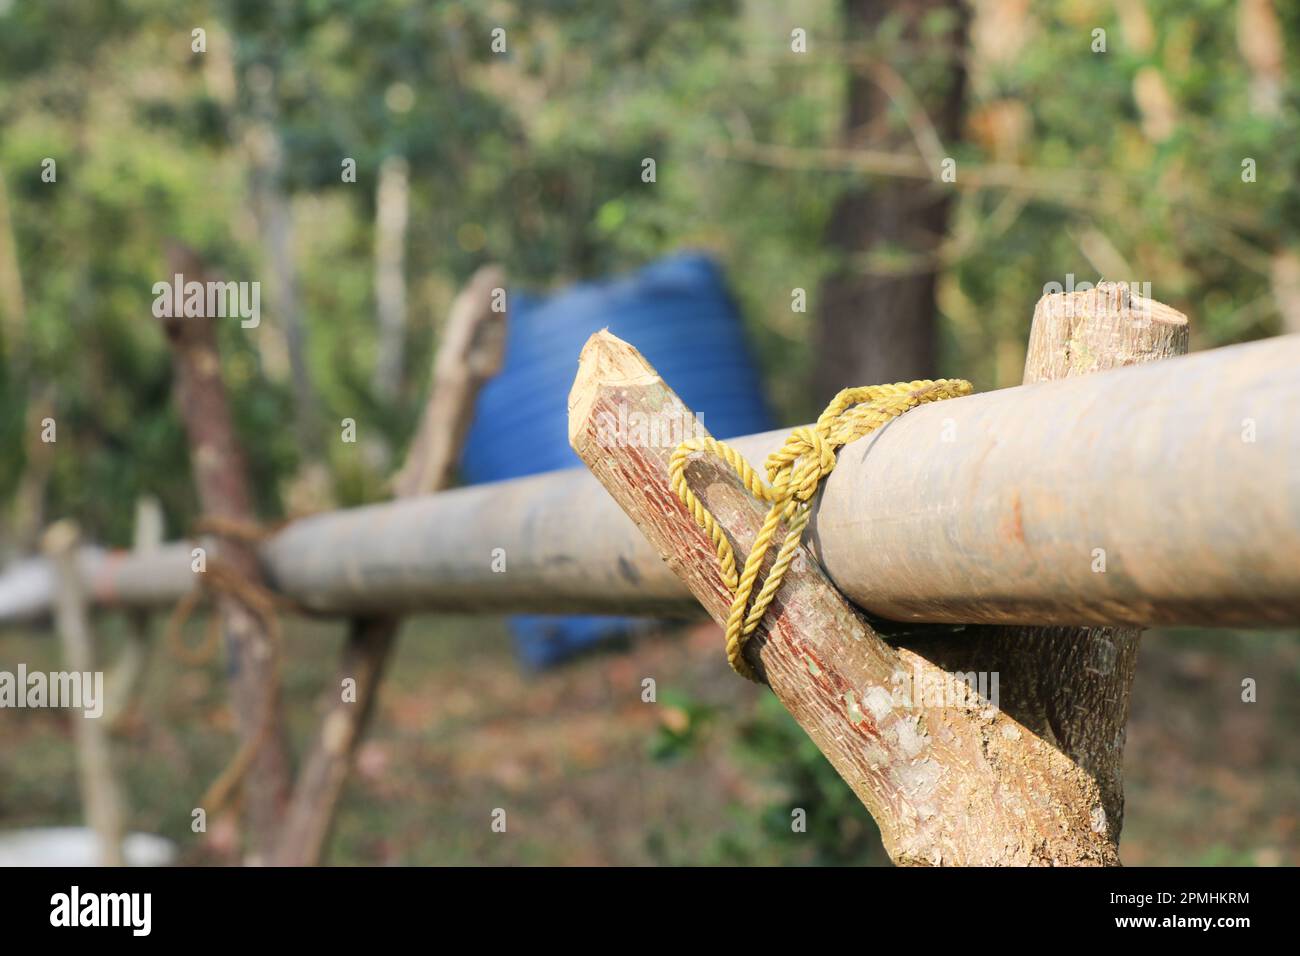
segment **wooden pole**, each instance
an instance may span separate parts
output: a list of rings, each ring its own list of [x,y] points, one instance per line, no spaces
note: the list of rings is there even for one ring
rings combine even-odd
[[[499,297],[504,295],[506,278],[500,266],[485,266],[477,271],[453,303],[434,358],[430,392],[403,467],[393,479],[394,495],[399,499],[415,497],[450,486],[464,439],[473,417],[474,404],[481,387],[499,371],[503,361],[508,318],[501,298],[501,311],[493,309]]]
[[[396,639],[397,626],[390,618],[361,618],[351,620],[334,678],[325,693],[325,705],[316,734],[297,777],[286,814],[284,827],[271,859],[274,866],[310,866],[318,864],[326,846],[338,804],[351,767],[352,758],[372,714],[383,672]],[[351,689],[344,694],[344,681],[352,681]]]
[[[837,586],[878,618],[925,622],[1080,626],[1146,625],[1262,626],[1300,623],[1300,430],[1291,426],[1292,410],[1300,406],[1300,336],[1286,336],[1085,376],[995,391],[917,409],[843,453],[823,492],[808,537]],[[274,588],[314,612],[346,615],[449,611],[689,615],[698,604],[587,472],[566,471],[306,517],[270,537],[259,550]],[[83,549],[80,566],[97,604],[166,606],[193,586],[187,545],[167,545],[150,559]],[[52,584],[46,563],[22,562],[0,576],[0,620],[48,612]],[[785,430],[734,441],[752,460],[760,460],[786,437]],[[494,546],[509,553],[509,574],[490,570]]]
[[[354,753],[372,716],[384,670],[395,645],[402,618],[391,615],[353,617],[333,684],[327,689],[324,718],[298,777],[275,858],[277,865],[297,866],[316,865],[322,858]],[[479,390],[498,370],[504,356],[506,313],[493,308],[499,290],[504,290],[505,276],[497,266],[483,266],[455,299],[436,357],[429,396],[404,466],[393,482],[398,499],[415,497],[445,487],[451,480]],[[344,681],[352,681],[350,694],[342,694]]]
[[[290,764],[282,711],[277,663],[279,653],[264,618],[241,598],[224,590],[215,596],[216,610],[221,615],[242,748],[256,748],[248,772],[243,774],[243,790],[249,825],[249,862],[265,862],[275,842],[289,790]],[[187,431],[193,474],[203,517],[248,527],[256,524],[243,450],[235,434],[221,372],[214,317],[177,317],[162,320],[173,360],[175,398]],[[256,587],[264,583],[255,546],[236,536],[222,539],[218,557],[238,578]],[[176,245],[168,252],[173,272],[201,280],[204,267],[193,253]]]
[[[1100,789],[1112,836],[1117,842],[1122,828],[1124,803],[1122,760],[1140,629],[1129,627],[1025,627],[971,626],[943,635],[925,635],[904,641],[909,648],[947,671],[989,670],[1000,673],[1001,707],[1089,774]],[[1024,374],[1024,384],[1081,376],[1122,366],[1154,362],[1187,353],[1188,327],[1185,315],[1136,295],[1119,285],[1105,284],[1092,291],[1043,296],[1035,310]]]
[[[1300,615],[1300,431],[1289,425],[1300,391],[1300,338],[1287,337],[975,396],[919,409],[848,452],[826,483],[809,539],[843,593],[875,614],[892,620],[1045,625],[1194,624],[1238,626],[1295,623]]]
[[[1290,426],[1290,409],[1300,406],[1300,336],[1287,336],[1159,362],[976,395],[917,409],[842,454],[824,489],[807,540],[844,594],[878,617],[898,621],[1048,625],[1117,624],[1284,625],[1300,621],[1300,471],[1300,431]],[[556,474],[297,522],[268,544],[278,586],[324,612],[360,606],[655,613],[681,606],[680,592],[653,553],[635,542],[624,519],[573,476]],[[778,446],[785,432],[736,441],[754,459]],[[485,548],[503,546],[511,556],[510,574],[491,574]]]
[[[108,688],[105,717],[109,727],[115,729],[135,707],[151,655],[152,641],[149,611],[135,607],[129,611],[126,638],[109,674],[106,678]],[[164,517],[160,502],[153,495],[142,495],[136,500],[133,554],[150,554],[162,545],[164,534]]]
[[[777,600],[746,649],[746,657],[872,813],[891,858],[897,863],[939,865],[1116,864],[1097,785],[1065,757],[962,683],[912,652],[888,646],[831,584],[818,563],[804,552],[791,568]],[[661,421],[682,420],[691,413],[634,348],[604,331],[592,337],[584,349],[570,399],[570,442],[588,467],[717,622],[725,623],[731,598],[720,578],[713,546],[671,490],[667,467],[672,448],[610,439],[604,424],[622,408]],[[767,510],[709,459],[693,464],[693,484],[732,538],[739,555],[747,552]]]
[[[77,745],[78,773],[83,805],[88,823],[98,839],[100,864],[106,866],[122,866],[124,861],[122,845],[124,830],[121,793],[112,766],[111,748],[106,725],[104,701],[99,700],[100,714],[94,717],[75,713],[72,718]],[[82,582],[76,566],[75,553],[79,531],[75,524],[66,520],[54,524],[44,534],[43,547],[57,569],[59,587],[56,605],[56,623],[63,647],[63,655],[67,668],[81,675],[83,689],[96,672],[94,643],[90,630]]]

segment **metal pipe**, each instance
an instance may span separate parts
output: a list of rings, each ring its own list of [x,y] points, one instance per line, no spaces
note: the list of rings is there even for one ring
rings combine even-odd
[[[874,436],[846,448],[826,484],[811,539],[815,551],[846,596],[885,619],[921,621],[1024,624],[1160,624],[1245,625],[1300,624],[1300,336],[1286,336],[1083,377],[999,391],[916,409]]]
[[[1156,624],[1255,625],[1300,623],[1300,382],[1300,336],[1287,336],[1074,379],[996,391],[917,409],[844,451],[823,492],[807,541],[845,594],[878,617],[914,621],[1027,624]],[[627,517],[584,470],[555,473],[320,515],[293,522],[263,545],[261,554],[273,585],[308,609],[329,614],[432,611],[571,612],[681,616],[698,613],[693,600]],[[82,567],[99,604],[162,607],[192,587],[189,544],[174,544],[147,555],[83,550]],[[43,562],[27,562],[0,575],[0,621],[48,611],[52,580]],[[786,436],[779,431],[734,442],[756,463]]]

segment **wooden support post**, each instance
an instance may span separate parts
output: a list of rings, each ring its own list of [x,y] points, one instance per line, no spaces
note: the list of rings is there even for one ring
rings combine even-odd
[[[273,854],[274,866],[309,866],[318,864],[324,852],[339,801],[351,767],[351,761],[373,711],[380,681],[395,641],[400,618],[352,618],[334,677],[325,694],[325,710],[294,786],[282,834]],[[344,681],[354,682],[348,694],[343,693]]]
[[[277,865],[298,866],[318,864],[322,858],[354,753],[373,712],[384,669],[394,647],[402,618],[390,615],[353,618],[333,683],[326,692],[325,716],[295,785],[283,834],[274,858]],[[488,265],[477,272],[455,300],[436,355],[429,397],[404,465],[393,482],[396,498],[411,498],[449,485],[480,387],[498,371],[504,354],[506,312],[493,310],[493,300],[506,281],[500,268]],[[344,698],[340,691],[345,680],[354,680],[353,693]]]
[[[242,783],[249,823],[248,862],[265,862],[274,846],[290,784],[290,762],[282,712],[277,662],[279,654],[262,616],[238,597],[225,591],[215,596],[216,611],[221,615],[242,747],[256,749]],[[175,399],[187,431],[193,473],[201,510],[205,518],[250,526],[256,523],[243,450],[235,433],[221,372],[214,317],[179,317],[163,319],[163,326],[173,357]],[[264,584],[254,544],[230,536],[221,541],[219,560],[241,579],[256,586]],[[168,252],[172,272],[202,281],[204,269],[196,254],[175,245]]]
[[[1116,864],[1098,786],[1066,757],[943,670],[909,650],[888,646],[831,583],[818,563],[802,548],[772,608],[746,649],[747,659],[857,794],[878,822],[886,849],[895,863],[927,865]],[[716,621],[725,622],[731,598],[720,577],[713,547],[669,486],[668,464],[673,448],[611,440],[608,423],[636,413],[664,423],[695,420],[634,347],[603,331],[586,343],[569,402],[569,440],[581,458]],[[692,484],[728,533],[738,554],[747,553],[766,511],[709,458],[692,464]]]
[[[25,464],[10,504],[5,540],[0,546],[10,553],[3,556],[8,558],[27,553],[38,546],[41,529],[45,520],[45,502],[46,490],[54,465],[56,443],[42,441],[45,420],[53,418],[56,413],[54,388],[50,385],[35,382],[29,387],[28,406],[24,431]]]
[[[98,839],[100,864],[107,866],[122,866],[124,861],[122,844],[124,829],[121,794],[112,768],[111,749],[104,713],[104,700],[99,700],[100,714],[94,718],[75,712],[72,717],[77,749],[78,772],[83,806],[88,823]],[[83,689],[96,671],[94,645],[89,624],[84,589],[76,559],[79,532],[75,524],[65,520],[52,525],[45,533],[42,545],[57,570],[56,624],[62,643],[64,661],[69,670],[80,673]]]
[[[503,361],[508,318],[506,311],[493,311],[494,299],[504,294],[506,279],[502,268],[487,265],[477,271],[453,303],[434,358],[430,392],[402,469],[393,478],[394,497],[409,498],[449,487],[472,418],[476,398],[483,385],[497,374]]]
[[[108,688],[105,715],[105,719],[111,729],[115,729],[135,707],[151,654],[152,642],[149,610],[133,607],[126,612],[128,627],[125,642],[106,679]],[[164,519],[161,505],[156,497],[142,494],[136,502],[134,535],[132,553],[138,556],[148,555],[161,547],[164,537]]]
[[[1123,820],[1122,760],[1140,629],[1132,627],[1027,627],[971,626],[943,635],[926,635],[904,642],[910,649],[948,671],[990,671],[1000,673],[1001,706],[1042,740],[1058,749],[1092,777],[1100,789],[1111,836],[1118,843]],[[1122,285],[1103,284],[1094,290],[1044,296],[1035,309],[1024,375],[1024,385],[1077,376],[1123,366],[1158,361],[1188,352],[1188,328],[1186,316],[1157,302],[1135,295]]]

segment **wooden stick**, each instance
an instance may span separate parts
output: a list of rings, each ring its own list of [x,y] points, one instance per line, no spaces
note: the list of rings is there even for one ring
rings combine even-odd
[[[318,729],[295,783],[281,838],[274,852],[273,863],[279,866],[317,866],[324,852],[354,754],[373,712],[382,675],[394,646],[400,619],[386,618],[352,619],[333,680],[326,690],[324,715],[319,720]],[[345,679],[355,682],[351,693],[344,697],[342,690]]]
[[[277,836],[290,782],[290,768],[277,669],[277,650],[264,619],[239,598],[223,591],[214,598],[217,612],[221,615],[233,688],[233,702],[243,747],[257,746],[250,766],[242,781],[249,822],[248,862],[259,863],[268,858]],[[187,431],[193,474],[203,517],[250,526],[256,524],[243,449],[235,434],[220,366],[215,324],[213,317],[179,317],[162,320],[173,358],[175,398]],[[254,545],[244,540],[228,538],[221,542],[219,559],[241,579],[255,585],[264,584]],[[169,249],[171,272],[202,281],[204,269],[196,254],[177,245]]]
[[[504,293],[505,274],[498,266],[486,266],[478,270],[454,301],[435,356],[430,392],[405,463],[393,480],[394,496],[400,499],[414,497],[450,486],[465,436],[472,420],[475,399],[482,386],[498,372],[503,361],[507,318],[505,312],[492,310],[498,292]]]
[[[111,729],[116,729],[135,706],[151,656],[152,638],[149,612],[143,609],[133,608],[126,614],[128,627],[125,641],[106,679],[107,692],[105,719]],[[143,555],[156,551],[164,542],[164,517],[160,502],[153,495],[141,495],[136,502],[133,553]]]
[[[373,712],[378,690],[401,624],[401,617],[385,615],[353,618],[334,681],[327,692],[325,711],[318,733],[297,780],[275,862],[280,865],[317,865],[324,852],[353,756]],[[504,354],[506,313],[492,309],[499,290],[504,288],[505,276],[497,266],[486,266],[478,270],[455,300],[435,360],[429,397],[403,468],[393,480],[397,498],[411,498],[449,485],[480,387],[498,371]],[[340,691],[344,680],[354,680],[354,694],[345,700]]]
[[[746,650],[747,659],[874,815],[891,858],[899,864],[1115,864],[1098,787],[1087,775],[1017,722],[916,654],[887,645],[830,583],[820,566],[804,551],[789,571],[780,594]],[[604,331],[586,343],[569,401],[570,442],[583,460],[717,622],[725,621],[731,598],[719,575],[713,548],[670,488],[667,467],[672,447],[610,439],[607,425],[623,409],[659,421],[681,421],[690,412],[634,348]],[[707,458],[693,465],[693,486],[730,535],[738,554],[747,553],[766,510]]]
[[[1187,316],[1157,301],[1142,296],[1120,283],[1103,283],[1092,290],[1042,296],[1036,306],[1030,334],[1023,380],[1025,385],[1081,376],[1121,367],[1144,364],[1186,354],[1190,345]]]
[[[78,770],[83,807],[89,824],[98,839],[101,866],[122,866],[124,861],[122,843],[124,831],[121,794],[114,773],[104,711],[104,700],[98,702],[100,713],[94,717],[74,712],[72,719],[77,746]],[[94,646],[89,624],[82,582],[76,563],[76,549],[79,532],[75,523],[65,520],[54,524],[45,533],[42,546],[58,570],[58,596],[56,606],[56,625],[62,641],[64,659],[69,670],[80,674],[83,688],[96,672]],[[99,687],[101,694],[104,686],[101,680]]]
[[[908,648],[949,671],[990,670],[1000,673],[1001,706],[1040,738],[1060,750],[1098,783],[1112,837],[1118,843],[1124,817],[1122,760],[1140,628],[1096,628],[972,626],[946,636],[925,636],[906,641]],[[1025,384],[1079,376],[1118,367],[1157,361],[1187,353],[1188,325],[1185,315],[1114,284],[1104,284],[1091,291],[1043,296],[1035,310],[1024,374]]]

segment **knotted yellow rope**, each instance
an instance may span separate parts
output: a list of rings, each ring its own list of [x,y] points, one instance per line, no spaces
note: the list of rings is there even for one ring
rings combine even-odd
[[[710,437],[688,439],[679,445],[670,459],[671,487],[714,544],[723,581],[733,596],[726,629],[726,650],[729,663],[742,677],[758,680],[741,653],[779,589],[811,516],[811,500],[823,479],[835,468],[837,450],[916,406],[972,393],[972,386],[968,381],[941,379],[843,389],[824,410],[814,426],[799,427],[766,462],[767,484],[737,450]],[[712,454],[727,464],[754,498],[772,504],[741,572],[738,576],[734,551],[722,527],[690,488],[685,475],[688,462],[698,452]],[[750,607],[752,591],[777,529],[783,521],[788,531],[761,589]]]

